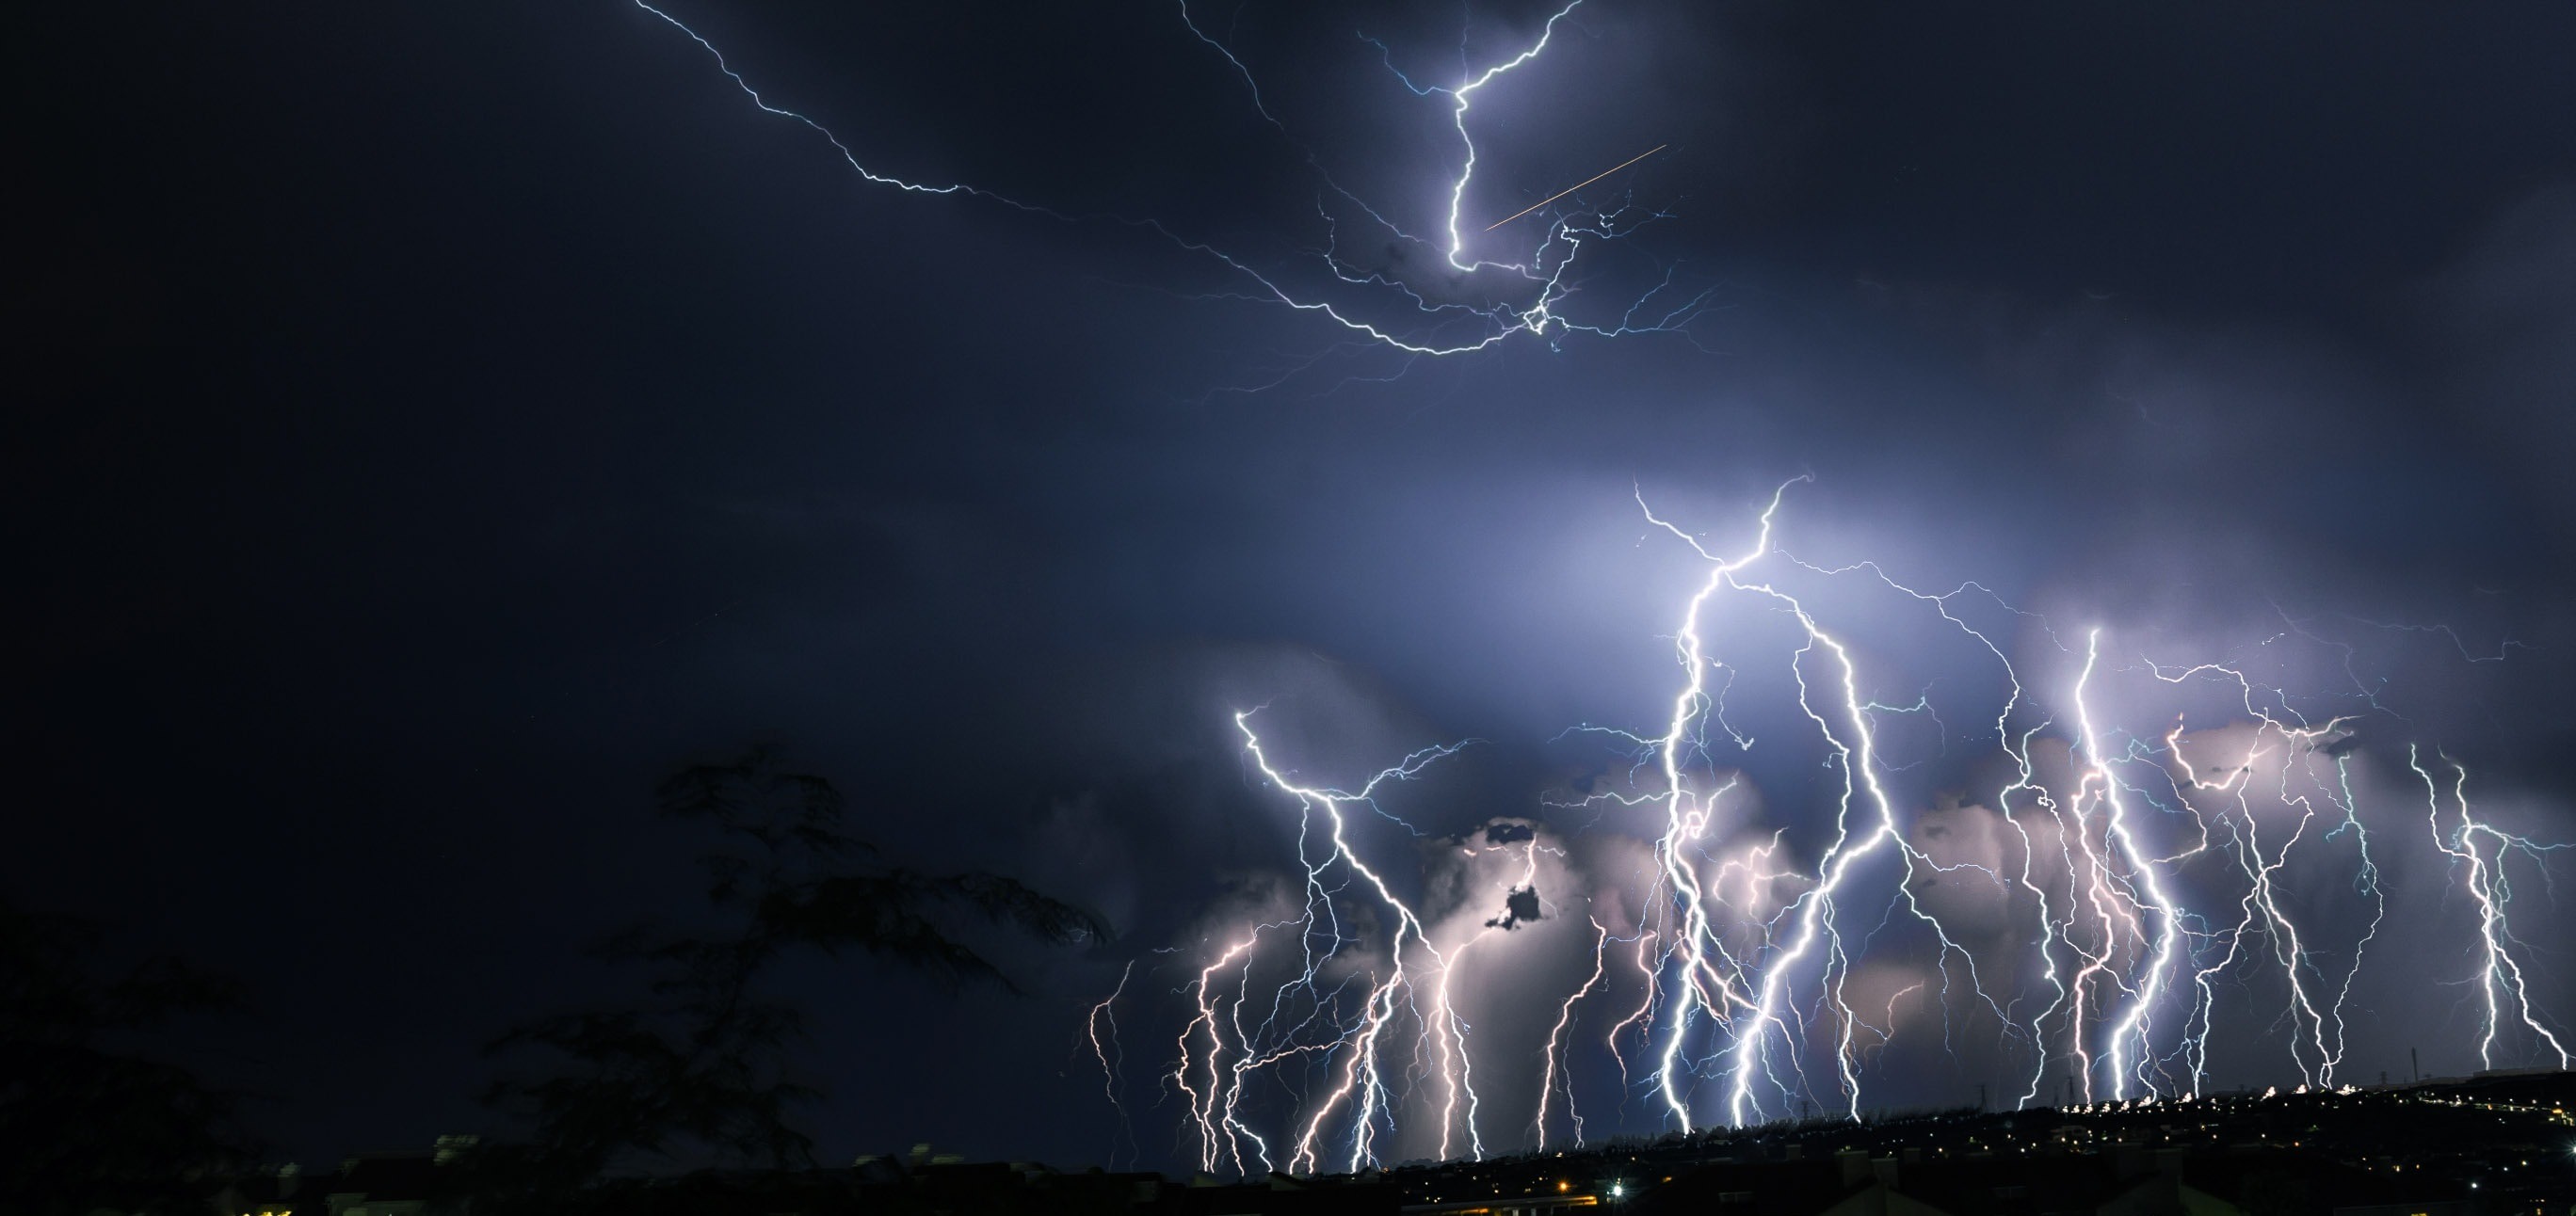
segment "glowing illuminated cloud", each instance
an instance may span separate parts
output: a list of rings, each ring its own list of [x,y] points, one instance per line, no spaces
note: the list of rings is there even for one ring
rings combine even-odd
[[[2409,915],[2465,938],[2461,973],[2484,1065],[2570,1060],[2533,993],[2509,915],[2511,868],[2534,874],[2550,849],[2480,819],[2456,763],[2366,764],[2349,717],[2311,722],[2237,665],[2115,662],[2116,642],[2095,629],[2070,644],[1973,584],[1934,595],[1899,584],[1873,564],[1820,568],[1776,545],[1777,495],[1734,546],[1712,548],[1648,511],[1647,521],[1709,563],[1674,624],[1679,679],[1664,726],[1652,733],[1584,729],[1624,752],[1625,786],[1555,801],[1540,819],[1500,819],[1428,856],[1410,842],[1372,854],[1360,837],[1394,819],[1384,797],[1458,751],[1434,746],[1345,789],[1295,777],[1263,744],[1255,713],[1237,715],[1248,758],[1298,820],[1298,894],[1216,935],[1185,986],[1194,1016],[1172,1045],[1167,1084],[1184,1098],[1203,1170],[1346,1169],[1404,1158],[1484,1154],[1583,1139],[1582,1069],[1598,1064],[1616,1107],[1591,1117],[1625,1129],[1739,1125],[1811,1113],[1861,1115],[1878,1082],[1994,1042],[1977,1060],[2010,1104],[2187,1098],[2209,1089],[2213,1042],[2255,1052],[2299,1086],[2335,1087],[2349,1074],[2349,1000],[2366,965],[2421,966],[2370,952],[2392,911],[2379,866],[2394,850],[2431,848],[2474,916]],[[1978,709],[1926,694],[1882,700],[1879,690],[1920,686],[1901,653],[1872,670],[1858,654],[1887,654],[1888,606],[1930,617],[1991,669],[1994,700]],[[1757,749],[1738,721],[1803,722],[1805,739],[1764,741],[1824,774],[1766,798],[1746,774]],[[2160,691],[2216,690],[2229,712],[2201,721],[2150,704]],[[1890,744],[1890,724],[1946,714],[1979,726]],[[1965,790],[1927,786],[1917,770],[1998,774]],[[2111,710],[2113,677],[2146,723],[2133,729]],[[2018,644],[2055,670],[2029,681],[2009,656]],[[1484,1029],[1477,1012],[1514,1009],[1518,1024]],[[1747,704],[1767,676],[1787,705]]]

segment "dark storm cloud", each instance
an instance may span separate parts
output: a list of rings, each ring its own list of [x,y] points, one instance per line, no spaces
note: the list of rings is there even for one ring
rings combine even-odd
[[[1668,694],[1671,616],[1701,567],[1644,525],[1631,494],[1722,538],[1798,472],[1782,540],[1809,561],[1876,559],[1925,586],[1977,577],[2062,625],[2107,621],[2181,661],[2232,654],[2294,624],[2323,637],[2282,673],[2322,688],[2381,678],[2404,720],[2363,726],[2364,748],[2431,737],[2499,773],[2534,830],[2567,820],[2569,574],[2576,137],[2564,13],[2008,7],[1972,14],[1821,3],[1672,7],[1589,0],[1527,84],[1480,99],[1476,216],[1513,209],[1658,141],[1675,147],[1630,177],[1639,204],[1673,213],[1601,262],[1585,308],[1674,272],[1712,295],[1686,337],[1515,344],[1475,359],[1401,360],[1280,307],[1205,296],[1243,283],[1134,229],[868,188],[807,131],[757,113],[686,39],[622,4],[358,12],[328,5],[121,25],[64,13],[23,41],[48,117],[19,309],[46,387],[10,446],[21,625],[8,733],[33,806],[8,873],[30,900],[103,910],[252,979],[264,1002],[210,1066],[285,1095],[278,1134],[306,1156],[415,1142],[486,1119],[465,1100],[480,1034],[623,981],[565,965],[585,935],[687,897],[689,844],[643,814],[651,775],[686,755],[766,736],[851,789],[872,833],[927,861],[992,864],[1101,905],[1140,951],[1187,942],[1208,907],[1271,898],[1294,821],[1245,769],[1228,713],[1252,707],[1305,772],[1350,781],[1430,742],[1485,739],[1406,798],[1412,822],[1443,839],[1537,809],[1572,723],[1653,726]],[[977,183],[1071,211],[1146,214],[1278,266],[1321,244],[1315,169],[1427,228],[1457,153],[1447,115],[1384,71],[1448,71],[1460,54],[1455,6],[1249,7],[1227,29],[1289,131],[1263,124],[1231,69],[1156,7],[688,12],[773,98],[819,116],[887,171]],[[824,1116],[831,1151],[932,1137],[998,1156],[1097,1154],[1050,1131],[1097,1092],[1067,1069],[1072,1008],[1107,990],[1124,955],[1013,957],[1046,996],[931,1009],[928,989],[869,1004],[811,976],[824,1008],[856,1010],[821,1052],[841,1092],[922,1094],[902,1116],[854,1102]],[[1476,11],[1469,57],[1533,30],[1537,7]],[[994,1128],[974,1095],[1033,1076],[1029,1124]],[[943,1047],[894,1059],[866,1045],[928,1037]],[[1554,912],[1516,940],[1588,928]]]
[[[1485,922],[1486,927],[1509,930],[1544,918],[1542,906],[1537,890],[1531,887],[1513,888],[1506,896],[1504,913]]]

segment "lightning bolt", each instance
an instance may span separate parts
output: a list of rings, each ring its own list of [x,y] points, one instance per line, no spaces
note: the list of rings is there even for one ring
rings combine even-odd
[[[1453,100],[1453,121],[1465,151],[1464,162],[1451,188],[1446,227],[1449,240],[1448,262],[1456,270],[1471,272],[1490,264],[1461,262],[1465,244],[1459,230],[1461,207],[1477,163],[1476,147],[1466,124],[1474,93],[1501,76],[1531,61],[1544,51],[1558,24],[1584,1],[1574,0],[1548,17],[1536,42],[1519,54],[1489,68],[1453,88],[1434,91],[1447,93]],[[1518,265],[1507,267],[1516,270],[1526,268]]]
[[[1122,970],[1118,983],[1110,994],[1092,1007],[1085,1021],[1086,1034],[1103,1076],[1103,1096],[1118,1116],[1118,1129],[1111,1142],[1110,1157],[1114,1165],[1121,1141],[1133,1146],[1132,1128],[1121,1094],[1120,1064],[1124,1058],[1118,1044],[1118,1031],[1114,1007],[1132,975],[1135,963],[1131,959]],[[1101,1031],[1104,1024],[1108,1030],[1105,1037]]]
[[[1598,988],[1605,974],[1606,951],[1609,941],[1608,929],[1595,918],[1591,922],[1596,934],[1592,971],[1582,986],[1565,998],[1542,1052],[1544,1070],[1539,1087],[1539,1099],[1532,1126],[1536,1147],[1543,1150],[1547,1142],[1547,1118],[1551,1096],[1558,1091],[1563,1047],[1575,1005]],[[1583,1121],[1575,1106],[1571,1083],[1571,1069],[1564,1069],[1565,1106],[1577,1148],[1584,1144]]]
[[[2131,902],[2139,919],[2153,917],[2158,923],[2153,955],[2142,986],[2114,1027],[2107,1044],[2112,1101],[2127,1099],[2133,1045],[2140,1060],[2150,1052],[2149,1024],[2178,955],[2182,932],[2177,907],[2165,890],[2165,880],[2141,846],[2118,782],[2109,770],[2085,692],[2098,663],[2100,630],[2088,632],[2086,662],[2075,687],[2074,702],[2082,751],[2089,760],[2091,772],[2084,787],[2098,778],[2107,836],[2113,841],[2145,900]]]

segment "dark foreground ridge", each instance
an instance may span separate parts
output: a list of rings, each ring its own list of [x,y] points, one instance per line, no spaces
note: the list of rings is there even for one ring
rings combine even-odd
[[[679,1178],[621,1180],[583,1197],[581,1211],[758,1216],[853,1213],[1258,1216],[1333,1213],[1529,1216],[1710,1214],[1714,1216],[2167,1216],[2572,1216],[2576,1202],[2576,1073],[2515,1072],[2360,1090],[2251,1094],[2000,1113],[1961,1109],[1628,1140],[1469,1162],[1411,1164],[1349,1175],[1179,1182],[1154,1173],[1066,1172],[1027,1162],[969,1163],[929,1152],[863,1157],[849,1168],[787,1172],[707,1171]],[[260,1177],[234,1190],[232,1211],[250,1216],[429,1216],[486,1210],[471,1194],[472,1152],[449,1144],[438,1153],[355,1158],[331,1176]]]

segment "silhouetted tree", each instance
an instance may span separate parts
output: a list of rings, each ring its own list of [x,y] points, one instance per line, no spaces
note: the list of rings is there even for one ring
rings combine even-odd
[[[730,763],[690,767],[665,780],[657,793],[663,814],[716,826],[730,846],[704,856],[708,899],[730,922],[723,934],[656,937],[630,930],[602,952],[654,966],[650,1000],[641,1006],[564,1014],[524,1023],[492,1043],[495,1053],[532,1045],[554,1050],[576,1067],[548,1080],[497,1082],[485,1099],[528,1115],[536,1133],[530,1145],[487,1153],[479,1168],[525,1200],[561,1207],[567,1193],[634,1159],[674,1159],[691,1146],[731,1159],[787,1167],[811,1164],[811,1143],[786,1118],[791,1107],[821,1096],[786,1077],[786,1049],[803,1036],[803,1020],[793,1007],[761,995],[757,984],[770,966],[800,948],[833,956],[865,952],[922,971],[951,986],[980,982],[1013,989],[1003,972],[948,930],[962,912],[1061,946],[1106,938],[1106,925],[1091,913],[989,872],[931,874],[889,862],[875,845],[845,830],[845,799],[822,777],[783,771],[768,753],[756,750]]]
[[[234,1100],[175,1066],[112,1049],[117,1034],[152,1028],[175,1014],[225,1007],[239,999],[236,983],[169,958],[154,958],[105,979],[92,971],[104,935],[96,924],[74,918],[28,912],[0,900],[0,1190],[9,1211],[39,1216],[81,1213],[104,1207],[127,1211],[195,1212],[253,1153],[231,1126]]]

